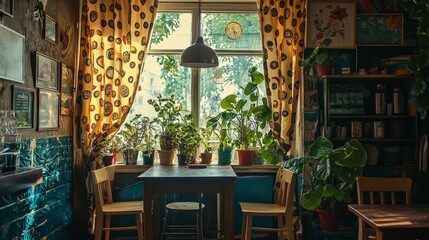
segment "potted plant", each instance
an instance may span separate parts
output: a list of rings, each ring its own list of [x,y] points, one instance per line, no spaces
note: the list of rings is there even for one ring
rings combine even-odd
[[[318,212],[322,230],[331,231],[337,230],[340,213],[339,208],[352,200],[351,195],[356,177],[361,176],[367,159],[367,154],[362,144],[355,139],[351,139],[341,146],[334,148],[332,142],[328,139],[324,137],[319,137],[310,145],[308,156],[295,158],[285,162],[286,167],[298,174],[303,174],[303,178],[308,189],[302,196],[300,201],[303,208],[313,211],[314,209]]]
[[[157,117],[154,118],[153,122],[159,126],[161,133],[157,136],[159,136],[159,140],[160,150],[158,150],[159,160],[160,158],[160,164],[172,165],[175,153],[175,148],[176,148],[174,140],[177,135],[177,124],[180,122],[181,112],[183,108],[182,104],[175,100],[173,95],[169,97],[163,97],[160,93],[156,99],[151,99],[147,101],[154,109],[157,113]]]
[[[309,76],[313,77],[315,72],[318,78],[326,75],[330,75],[332,71],[332,68],[336,60],[341,59],[345,59],[347,55],[345,54],[339,54],[338,51],[332,51],[325,47],[329,45],[320,45],[315,47],[309,57],[300,63],[302,67],[309,67]]]
[[[122,129],[117,134],[123,141],[125,150],[126,164],[129,165],[136,165],[139,153],[143,150],[145,138],[144,134],[144,130],[146,123],[147,119],[139,114],[136,114],[130,121],[124,124]]]
[[[152,165],[154,161],[154,158],[155,150],[157,142],[155,136],[155,129],[153,125],[153,123],[148,117],[144,117],[144,119],[141,131],[142,131],[142,135],[144,140],[142,144],[143,144],[143,164],[146,165]]]
[[[232,133],[232,128],[231,121],[233,117],[233,114],[229,112],[223,111],[213,117],[210,117],[207,122],[206,127],[212,131],[215,134],[219,141],[218,154],[218,164],[223,165],[227,165],[231,164],[233,153],[234,148],[233,144]]]
[[[206,164],[210,164],[212,160],[212,156],[213,154],[214,148],[210,143],[210,139],[213,133],[213,132],[211,129],[207,128],[201,128],[200,131],[201,132],[202,142],[204,146],[204,150],[203,151],[200,155],[201,161],[201,163]]]
[[[225,114],[229,119],[232,126],[234,143],[237,148],[238,158],[240,165],[252,165],[256,149],[262,147],[262,138],[266,127],[271,118],[271,110],[268,105],[268,100],[264,97],[260,98],[258,85],[264,82],[264,77],[261,72],[257,71],[257,67],[251,67],[248,71],[248,76],[251,78],[249,82],[243,90],[242,95],[235,94],[231,94],[225,97],[221,102],[221,108],[225,111],[220,114]]]
[[[176,128],[177,134],[176,138],[174,140],[177,147],[178,153],[178,165],[184,165],[187,163],[195,163],[197,148],[201,142],[202,138],[198,130],[193,122],[193,114],[187,114],[182,117],[180,123],[178,123]]]

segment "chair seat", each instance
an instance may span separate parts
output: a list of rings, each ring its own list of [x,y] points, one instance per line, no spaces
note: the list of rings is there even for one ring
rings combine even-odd
[[[274,215],[279,214],[284,214],[285,212],[285,206],[282,206],[277,204],[267,203],[255,203],[241,202],[240,204],[242,212],[244,213],[263,214],[270,214]]]
[[[166,207],[168,210],[179,211],[198,211],[199,209],[199,203],[197,202],[173,202],[168,204],[167,203]],[[203,204],[201,204],[201,207],[202,209],[206,206]]]
[[[128,201],[124,202],[115,202],[110,204],[106,204],[102,206],[102,211],[107,214],[124,214],[128,213],[132,214],[141,212],[142,214],[143,212],[143,201]]]

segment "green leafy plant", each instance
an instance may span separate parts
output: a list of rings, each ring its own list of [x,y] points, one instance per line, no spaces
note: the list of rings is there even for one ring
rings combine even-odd
[[[338,59],[344,59],[346,56],[346,54],[341,54],[340,55],[338,51],[330,51],[329,49],[320,45],[315,47],[309,57],[300,63],[302,67],[309,67],[309,76],[313,77],[315,75],[314,68],[317,65],[322,65],[333,66],[335,61]]]
[[[124,147],[127,149],[131,149],[137,151],[142,151],[145,145],[145,131],[148,126],[146,125],[150,123],[148,122],[148,118],[144,117],[139,114],[137,114],[128,122],[124,124],[122,129],[116,134],[120,137],[121,137],[124,142]]]
[[[145,155],[149,157],[150,157],[156,148],[157,143],[156,138],[155,129],[152,121],[148,117],[144,117],[144,119],[143,124],[141,129],[143,138],[144,139],[143,144],[143,150]]]
[[[167,97],[163,97],[160,93],[156,99],[151,99],[147,101],[154,109],[157,113],[157,117],[154,118],[153,122],[160,127],[161,131],[159,135],[159,142],[161,150],[172,150],[176,147],[174,141],[177,135],[177,130],[176,128],[181,119],[181,112],[183,108],[182,104],[177,101],[174,97],[174,95]]]
[[[417,45],[411,58],[408,65],[415,78],[415,82],[411,93],[416,97],[416,106],[419,113],[420,113],[421,119],[428,120],[429,102],[429,54],[428,56],[429,48],[429,25],[427,24],[429,21],[429,9],[427,1],[407,1],[409,5],[408,7],[409,17],[417,22]]]
[[[257,67],[251,67],[248,71],[248,76],[251,78],[249,82],[243,90],[242,95],[235,94],[231,94],[225,97],[221,102],[221,107],[223,110],[219,115],[227,116],[228,123],[230,123],[232,128],[233,143],[240,149],[247,149],[251,148],[256,149],[257,147],[262,145],[262,140],[263,132],[271,118],[271,110],[268,106],[268,102],[266,97],[260,97],[258,85],[264,82],[264,77],[261,72],[257,71]]]
[[[198,129],[195,125],[193,121],[193,114],[186,114],[181,117],[180,123],[176,124],[176,128],[177,134],[174,140],[175,145],[179,153],[187,156],[188,161],[196,156],[196,150],[198,146],[202,140],[202,137]]]
[[[211,137],[213,133],[213,130],[209,128],[201,128],[200,131],[202,139],[201,143],[202,142],[204,146],[204,152],[206,153],[210,153],[214,151],[215,149],[210,143]]]
[[[303,178],[309,190],[302,195],[301,200],[301,206],[308,210],[323,209],[336,209],[340,203],[346,203],[351,201],[351,191],[355,181],[356,177],[361,176],[367,159],[367,154],[362,144],[355,139],[351,139],[342,146],[335,148],[330,140],[324,137],[318,137],[309,148],[309,156],[295,158],[285,162],[285,166],[291,170],[299,174],[303,174]]]

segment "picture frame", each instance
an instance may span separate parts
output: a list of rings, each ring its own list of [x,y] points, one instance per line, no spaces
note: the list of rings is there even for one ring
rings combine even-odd
[[[403,14],[399,13],[378,13],[374,14],[357,14],[356,25],[356,44],[359,46],[403,46],[403,41],[404,23]]]
[[[35,90],[27,88],[20,87],[13,85],[12,88],[12,109],[15,113],[15,116],[17,120],[18,125],[17,126],[18,129],[29,129],[33,128],[34,110],[34,104]]]
[[[20,83],[24,83],[25,79],[24,74],[25,76],[25,37],[11,29],[1,24],[0,25],[0,79],[2,79]]]
[[[37,119],[38,123],[38,127],[37,130],[40,131],[59,130],[60,102],[60,93],[52,91],[40,89],[38,91],[38,115]]]
[[[42,33],[42,37],[48,42],[52,44],[56,45],[58,41],[57,36],[58,28],[58,24],[57,20],[46,14],[45,13],[43,28]]]
[[[73,112],[73,80],[74,82],[73,75],[73,69],[69,68],[66,64],[62,63],[61,64],[61,115],[66,116],[72,116]]]
[[[10,17],[13,17],[14,13],[14,1],[12,0],[0,0],[0,15],[6,15]]]
[[[305,44],[306,48],[314,48],[318,46],[322,46],[332,48],[353,48],[356,46],[355,42],[356,2],[334,1],[309,1],[308,17],[306,29],[306,39]]]
[[[42,88],[57,91],[59,90],[59,61],[55,60],[55,59],[35,51],[35,78],[36,82],[35,84],[37,88]]]

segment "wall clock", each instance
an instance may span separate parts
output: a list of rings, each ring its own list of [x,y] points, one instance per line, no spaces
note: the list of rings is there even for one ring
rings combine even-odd
[[[236,40],[240,38],[242,34],[243,30],[243,29],[240,23],[236,22],[228,22],[225,28],[225,33],[228,38],[232,40]]]

